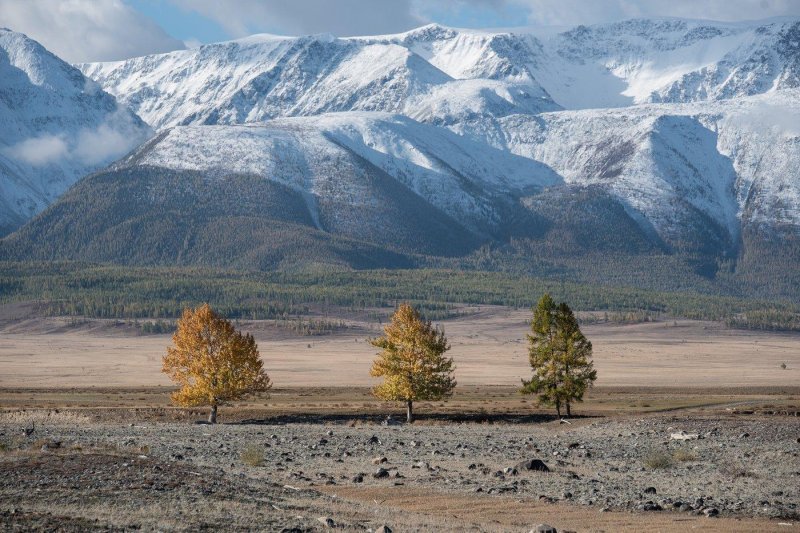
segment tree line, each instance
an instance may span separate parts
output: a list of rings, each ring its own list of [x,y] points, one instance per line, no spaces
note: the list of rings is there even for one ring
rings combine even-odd
[[[91,318],[145,319],[174,319],[181,316],[183,309],[208,302],[219,312],[231,319],[289,319],[309,313],[310,308],[341,307],[352,309],[394,308],[400,300],[410,302],[428,318],[438,320],[452,315],[457,305],[502,305],[518,308],[530,308],[536,303],[527,295],[548,293],[560,301],[568,301],[575,310],[606,312],[612,317],[629,315],[726,321],[730,327],[753,329],[800,330],[800,306],[796,301],[762,300],[693,292],[663,292],[626,287],[574,283],[506,273],[438,269],[341,271],[247,272],[194,268],[132,267],[65,262],[38,262],[22,263],[0,262],[0,303],[37,301],[41,312],[49,316],[81,316]]]
[[[218,407],[253,395],[266,395],[272,386],[252,335],[238,332],[232,323],[205,304],[194,309],[187,308],[178,322],[173,341],[162,361],[162,369],[180,388],[171,396],[174,403],[185,406],[210,406],[209,423],[216,423]],[[454,359],[445,355],[451,347],[443,330],[422,317],[417,309],[406,302],[397,307],[382,336],[370,340],[371,345],[379,349],[370,371],[371,376],[383,379],[372,391],[375,397],[387,401],[399,401],[405,405],[407,422],[414,422],[413,405],[415,401],[439,401],[450,397],[456,387]],[[555,407],[560,418],[563,406],[569,418],[572,403],[582,401],[584,394],[597,378],[592,361],[592,346],[581,331],[575,314],[566,303],[556,304],[549,294],[545,294],[534,309],[529,340],[529,360],[533,374],[530,380],[523,380],[520,393],[537,395],[538,404]]]

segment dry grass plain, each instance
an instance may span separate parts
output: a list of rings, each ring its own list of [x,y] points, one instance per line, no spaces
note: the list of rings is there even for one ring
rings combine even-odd
[[[596,324],[584,327],[584,331],[593,344],[595,365],[599,374],[598,387],[685,387],[714,389],[732,387],[775,387],[800,384],[800,334],[790,334],[729,330],[716,323],[679,320],[629,325]],[[160,359],[170,341],[170,335],[138,335],[135,329],[115,322],[94,321],[72,325],[68,319],[29,319],[0,322],[0,388],[87,388],[99,386],[121,388],[164,386],[170,384],[160,370]],[[347,328],[327,336],[293,336],[270,321],[242,322],[238,327],[255,335],[266,366],[276,387],[367,387],[375,383],[368,373],[375,350],[366,340],[381,333],[378,323],[356,317],[346,319]],[[494,385],[515,387],[528,373],[526,336],[530,312],[497,307],[465,308],[466,316],[441,322],[453,347],[450,354],[456,361],[456,377],[460,385],[481,386]]]

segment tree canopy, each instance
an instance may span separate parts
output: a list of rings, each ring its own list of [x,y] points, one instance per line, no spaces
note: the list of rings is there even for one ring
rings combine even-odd
[[[419,400],[439,400],[450,396],[457,383],[453,377],[454,367],[453,359],[443,356],[450,348],[443,330],[432,326],[431,321],[424,321],[417,310],[408,304],[401,304],[384,329],[384,335],[370,341],[373,346],[381,349],[371,369],[371,376],[384,378],[383,382],[372,390],[374,395],[380,399],[394,401],[405,401],[407,408],[407,421],[413,422],[413,402]]]
[[[263,367],[253,335],[239,333],[230,322],[214,312],[207,303],[195,309],[186,308],[177,324],[177,329],[173,337],[173,346],[168,347],[164,357],[162,371],[181,387],[171,397],[176,404],[187,406],[211,405],[209,422],[216,423],[217,407],[253,394],[265,393],[271,388],[271,382]]]
[[[591,360],[592,346],[581,331],[574,313],[566,303],[556,304],[549,294],[544,294],[533,312],[533,319],[529,336],[529,361],[534,373],[530,380],[523,380],[523,386],[521,390],[522,394],[537,394],[539,403],[555,407],[561,417],[561,407],[565,406],[567,415],[571,417],[571,402],[582,401],[585,392],[598,377]]]

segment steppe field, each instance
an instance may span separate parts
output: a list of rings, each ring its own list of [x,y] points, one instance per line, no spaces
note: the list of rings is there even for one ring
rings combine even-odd
[[[679,320],[630,324],[588,323],[582,329],[593,345],[598,382],[567,424],[516,391],[521,379],[529,375],[526,338],[530,311],[496,307],[463,307],[458,316],[441,322],[452,345],[458,388],[449,402],[418,402],[416,424],[402,424],[402,406],[371,398],[369,368],[376,351],[366,340],[380,333],[381,313],[341,311],[318,316],[339,325],[328,335],[300,336],[275,321],[237,322],[239,328],[254,334],[274,386],[272,395],[221,408],[219,425],[195,424],[207,414],[202,410],[169,406],[170,383],[159,370],[170,335],[146,335],[129,322],[36,317],[21,304],[0,308],[0,530],[225,530],[312,531],[330,528],[364,532],[386,526],[394,531],[528,531],[545,522],[560,531],[799,531],[800,519],[800,334],[732,330],[718,323]],[[531,459],[543,460],[549,471],[529,470]],[[680,431],[698,438],[672,439]]]

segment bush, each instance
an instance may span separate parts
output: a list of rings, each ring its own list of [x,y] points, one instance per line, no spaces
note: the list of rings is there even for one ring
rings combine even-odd
[[[262,447],[254,445],[250,445],[241,452],[240,457],[243,463],[255,467],[262,466],[265,461],[265,455]]]
[[[680,462],[688,462],[693,461],[697,459],[697,455],[693,452],[688,450],[681,449],[674,451],[673,458],[674,460]]]
[[[662,452],[653,452],[644,458],[644,465],[650,469],[665,469],[671,467],[673,464],[673,458],[669,454]]]

